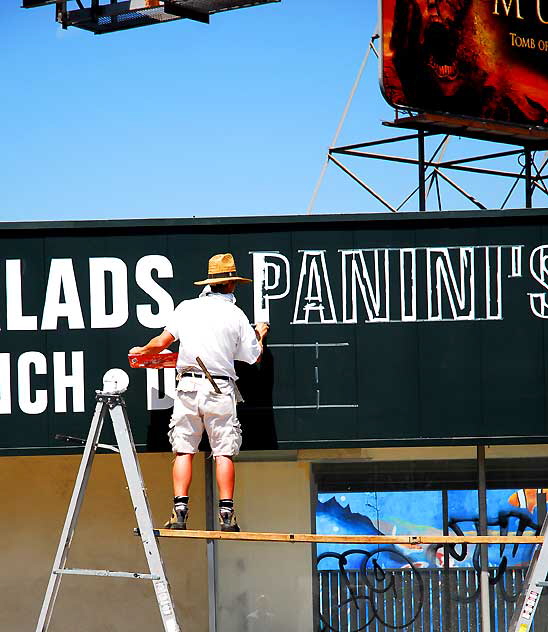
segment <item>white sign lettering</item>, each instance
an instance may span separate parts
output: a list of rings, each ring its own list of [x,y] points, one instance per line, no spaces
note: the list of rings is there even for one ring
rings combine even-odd
[[[72,373],[68,373],[66,366],[66,354],[63,352],[53,352],[53,374],[55,387],[54,392],[55,408],[55,412],[67,412],[67,390],[72,389],[72,412],[84,412],[85,408],[84,403],[84,356],[83,351],[72,351],[71,356]]]
[[[59,318],[66,317],[70,329],[85,329],[73,265],[71,259],[52,259],[49,274],[41,326],[41,330],[57,330]]]
[[[10,357],[10,353],[0,353],[0,414],[11,414],[11,378]]]
[[[284,298],[289,294],[290,288],[290,264],[288,258],[278,253],[272,252],[268,253],[260,252],[252,252],[253,262],[254,317],[254,322],[270,322],[270,301]],[[280,290],[276,293],[271,291],[276,289]]]
[[[126,323],[129,315],[128,301],[127,270],[126,264],[121,259],[115,258],[91,258],[89,262],[90,282],[90,300],[91,328],[117,328]],[[111,291],[108,298],[112,306],[110,310],[107,309],[106,277],[108,273],[111,281]]]
[[[0,415],[8,415],[13,413],[11,393],[11,375],[17,378],[16,387],[14,391],[18,395],[15,399],[20,411],[26,414],[35,415],[44,413],[52,402],[55,413],[78,412],[85,412],[84,397],[85,390],[84,375],[84,351],[62,352],[54,352],[50,361],[43,353],[36,351],[27,351],[16,357],[8,353],[0,353]],[[48,374],[52,365],[52,393],[45,388],[37,388],[36,381],[36,376],[44,376]],[[70,389],[72,395],[70,406],[67,404],[67,394]],[[71,369],[67,369],[67,356],[70,356]]]
[[[146,369],[147,410],[163,410],[171,408],[173,405],[176,389],[176,369]]]
[[[157,302],[158,309],[155,313],[150,305],[146,304],[137,304],[136,312],[139,323],[148,328],[158,328],[165,325],[167,318],[174,308],[174,303],[172,298],[169,293],[156,282],[152,277],[152,272],[156,270],[159,278],[173,278],[173,268],[171,262],[166,257],[158,255],[148,255],[140,259],[137,263],[135,273],[136,284],[153,299]]]
[[[530,271],[533,278],[544,288],[548,291],[548,246],[544,245],[534,249],[530,257]],[[543,319],[548,318],[548,301],[546,291],[539,293],[529,293],[531,311],[536,316]]]
[[[328,268],[326,252],[321,250],[302,251],[298,284],[294,299],[292,324],[337,324],[414,322],[476,320],[501,320],[503,316],[503,280],[522,277],[522,246],[495,245],[491,246],[460,246],[356,249],[340,250],[340,297],[334,295],[332,288],[333,264]],[[280,253],[254,253],[254,273],[255,277],[254,298],[255,318],[268,315],[268,299],[273,298],[285,298],[289,293],[285,276],[291,272],[289,259],[284,258],[285,269],[284,280],[280,281],[281,274],[273,274],[269,277],[267,293],[265,286],[269,257],[280,257]],[[531,300],[533,313],[541,317],[543,310],[537,306],[539,301],[546,300],[545,312],[548,318],[548,300],[544,294],[533,294]],[[531,268],[533,276],[548,288],[548,274],[545,269],[538,273]],[[341,319],[337,318],[339,300]]]
[[[474,302],[475,296],[474,248],[458,248],[458,262],[452,260],[450,254],[453,249],[445,248],[430,248],[426,249],[427,265],[428,320],[474,320],[475,316]]]
[[[303,252],[301,267],[299,278],[293,318],[293,324],[319,323],[324,324],[337,322],[324,250],[312,250]]]
[[[389,320],[389,266],[388,249],[371,251],[357,250],[341,251],[342,259],[342,319],[344,323],[358,323],[358,288],[365,308],[365,320],[375,322],[385,322]]]
[[[253,306],[255,322],[268,322],[282,314],[293,326],[362,324],[479,321],[503,320],[504,300],[509,287],[520,288],[528,281],[524,304],[532,318],[548,319],[548,245],[538,245],[530,251],[520,244],[437,245],[363,248],[355,247],[329,251],[315,248],[295,252],[251,251],[253,274]],[[161,281],[178,277],[170,258],[159,254],[143,254],[130,269],[126,261],[115,257],[89,257],[85,265],[70,258],[53,258],[45,264],[46,278],[43,289],[31,275],[33,262],[22,259],[6,259],[0,262],[5,272],[5,282],[0,299],[0,335],[21,332],[97,329],[116,330],[126,326],[131,320],[148,329],[161,329],[176,303]],[[65,350],[51,353],[26,347],[13,354],[4,350],[0,355],[0,415],[10,415],[17,409],[27,415],[44,414],[50,406],[56,413],[85,412],[85,352]],[[148,410],[169,409],[175,396],[175,370],[146,370]],[[42,273],[41,261],[35,273]]]
[[[18,392],[19,406],[22,412],[29,414],[41,414],[47,409],[47,390],[37,390],[33,392],[32,383],[33,373],[37,375],[45,375],[47,372],[47,362],[45,357],[42,353],[36,352],[26,352],[19,357],[18,364],[18,377],[19,387]]]
[[[33,315],[23,315],[22,278],[22,263],[19,258],[14,260],[6,260],[6,321],[8,330],[37,330],[37,317]]]

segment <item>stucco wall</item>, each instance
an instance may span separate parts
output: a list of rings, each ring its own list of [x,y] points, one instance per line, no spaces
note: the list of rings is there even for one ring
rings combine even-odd
[[[312,573],[312,549],[310,544],[254,542],[218,542],[217,547],[217,614],[218,632],[310,632],[313,628]],[[263,532],[306,533],[311,531],[310,486],[310,468],[308,463],[296,462],[237,462],[238,477],[236,498],[238,519],[243,530]]]
[[[80,461],[80,456],[47,456],[43,457],[8,457],[0,459],[2,569],[0,573],[0,630],[34,632]],[[269,631],[268,622],[276,625],[275,630],[308,631],[312,629],[312,561],[310,545],[270,543],[223,542],[217,544],[218,632]],[[119,455],[96,455],[84,503],[66,567],[148,572],[140,540],[131,533],[135,522]],[[49,631],[110,632],[161,630],[161,622],[150,581],[67,576],[62,581]],[[243,529],[257,531],[310,532],[310,464],[303,462],[259,462],[237,462],[236,504],[239,521]],[[208,594],[206,544],[204,540],[160,539],[160,546],[178,616],[185,632],[206,632],[208,628]],[[139,454],[154,522],[157,527],[166,520],[171,510],[171,454]],[[204,461],[202,453],[196,457],[191,492],[190,528],[205,529],[205,500]]]
[[[0,544],[2,555],[0,575],[0,631],[34,632],[80,461],[80,456],[47,456],[43,457],[8,457],[0,459],[0,495],[1,499]],[[96,456],[88,489],[66,567],[149,572],[140,541],[132,532],[136,523],[119,456],[111,454]],[[50,628],[51,632],[74,630],[81,632],[160,630],[162,626],[151,582],[144,580],[65,576],[62,581]],[[204,632],[208,628],[206,543],[199,540],[184,541],[163,539],[160,544],[177,611],[186,632]],[[140,454],[140,461],[155,525],[163,523],[171,513],[171,454]],[[205,528],[203,454],[197,457],[192,490],[192,524],[198,528]]]

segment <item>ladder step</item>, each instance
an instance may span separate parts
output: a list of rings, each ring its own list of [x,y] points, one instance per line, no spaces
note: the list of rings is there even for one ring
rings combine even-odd
[[[83,575],[90,576],[111,577],[135,579],[161,580],[161,576],[151,574],[131,572],[103,570],[89,569],[68,568],[64,569],[54,569],[52,574],[59,575]]]
[[[539,587],[548,587],[548,581],[540,581],[535,584]]]

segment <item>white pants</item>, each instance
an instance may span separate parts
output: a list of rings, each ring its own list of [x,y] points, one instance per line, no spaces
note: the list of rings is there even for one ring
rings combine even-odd
[[[241,444],[241,429],[237,417],[234,384],[231,380],[216,380],[218,385],[222,392],[217,394],[207,379],[196,377],[182,377],[178,383],[168,435],[173,451],[177,453],[197,453],[204,428],[207,432],[213,456],[233,456],[238,454]]]

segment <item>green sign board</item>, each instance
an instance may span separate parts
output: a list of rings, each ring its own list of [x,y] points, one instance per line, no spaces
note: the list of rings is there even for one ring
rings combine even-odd
[[[506,212],[255,218],[19,224],[0,224],[0,454],[37,454],[68,449],[54,439],[57,433],[85,438],[104,373],[113,367],[126,369],[131,379],[125,398],[139,450],[169,450],[166,435],[175,384],[175,369],[129,369],[126,352],[160,332],[173,306],[199,292],[192,282],[204,278],[211,254],[233,252],[240,273],[255,281],[237,288],[237,300],[252,322],[269,321],[272,326],[262,364],[237,366],[245,402],[240,407],[245,449],[280,449],[409,445],[544,442],[548,439],[547,421],[548,211]]]

